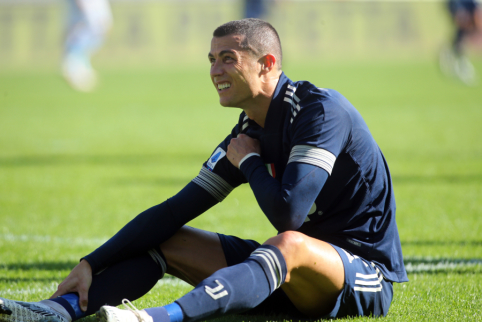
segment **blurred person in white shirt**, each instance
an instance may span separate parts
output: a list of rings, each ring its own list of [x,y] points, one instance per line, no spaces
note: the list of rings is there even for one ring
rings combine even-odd
[[[97,73],[93,68],[91,62],[92,55],[97,52],[104,42],[107,34],[112,27],[113,19],[111,9],[108,0],[67,0],[69,13],[62,63],[62,74],[69,84],[76,90],[84,92],[90,92],[97,86]]]

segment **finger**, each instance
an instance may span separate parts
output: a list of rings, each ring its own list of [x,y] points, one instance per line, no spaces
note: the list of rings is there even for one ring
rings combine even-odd
[[[238,150],[240,146],[239,142],[241,142],[234,139],[232,139],[230,144],[228,146],[228,151],[226,152],[235,153],[238,151]]]
[[[235,147],[235,146],[239,145],[240,140],[236,138],[232,138],[234,139],[231,139],[230,144],[231,147]]]
[[[59,290],[58,290],[49,298],[52,299],[58,297],[62,295],[64,295],[62,294],[64,293]]]
[[[64,282],[63,282],[59,284],[56,291],[50,298],[55,298],[65,294],[69,292],[65,289],[65,287]]]
[[[250,140],[252,138],[244,134],[243,134],[241,135],[237,138],[239,141],[240,142],[246,142]]]

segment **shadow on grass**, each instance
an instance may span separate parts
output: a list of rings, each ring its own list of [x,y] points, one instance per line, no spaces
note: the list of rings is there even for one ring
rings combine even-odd
[[[79,263],[74,261],[52,262],[47,261],[45,262],[40,262],[20,263],[16,263],[0,264],[0,269],[13,270],[21,270],[25,271],[38,270],[57,271],[66,270],[71,270]]]
[[[478,183],[482,183],[482,174],[476,173],[478,174],[454,175],[438,175],[430,176],[432,175],[422,176],[423,175],[415,176],[408,176],[392,175],[392,180],[394,185],[413,184],[441,184],[439,183],[448,184],[457,184]]]

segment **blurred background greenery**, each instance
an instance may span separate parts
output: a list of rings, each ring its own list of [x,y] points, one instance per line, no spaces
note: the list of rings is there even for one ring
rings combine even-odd
[[[441,46],[447,43],[453,32],[445,3],[441,1],[305,1],[274,0],[269,2],[266,19],[276,27],[282,39],[286,66],[302,61],[311,65],[336,61],[385,60],[434,60]],[[114,18],[114,26],[106,44],[95,58],[95,65],[107,68],[152,68],[176,65],[176,68],[205,62],[212,31],[220,24],[243,17],[243,1],[233,0],[121,1],[111,1]],[[64,2],[57,0],[0,0],[0,69],[37,69],[56,68],[61,54],[61,44],[64,31],[66,9]]]

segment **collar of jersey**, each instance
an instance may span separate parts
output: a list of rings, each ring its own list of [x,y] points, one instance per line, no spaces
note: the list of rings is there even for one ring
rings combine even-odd
[[[283,72],[281,74],[271,102],[268,111],[266,118],[264,130],[265,133],[275,133],[279,131],[279,124],[283,117],[283,106],[284,96],[288,84],[294,85],[293,83]]]

